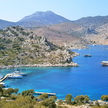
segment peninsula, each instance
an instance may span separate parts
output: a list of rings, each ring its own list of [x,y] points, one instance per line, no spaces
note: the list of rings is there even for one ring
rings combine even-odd
[[[49,41],[43,36],[38,36],[29,30],[18,26],[12,26],[14,27],[9,27],[2,30],[0,30],[0,68],[6,68],[24,66],[24,67],[31,66],[31,67],[33,66],[37,67],[42,66],[78,66],[78,64],[71,61],[73,57],[79,55],[76,53],[71,51],[59,46],[55,45]]]

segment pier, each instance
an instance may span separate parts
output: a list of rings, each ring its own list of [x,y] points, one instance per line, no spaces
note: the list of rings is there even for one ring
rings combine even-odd
[[[48,94],[50,96],[56,96],[56,93],[51,93],[39,92],[35,92],[35,94],[40,95],[44,94]]]

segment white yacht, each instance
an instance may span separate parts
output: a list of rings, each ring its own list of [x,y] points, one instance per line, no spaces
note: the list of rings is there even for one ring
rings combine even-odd
[[[13,73],[24,76],[26,76],[26,74],[19,71],[14,71]]]
[[[10,73],[9,75],[8,73],[8,78],[11,79],[21,79],[23,76],[19,74],[14,73]]]
[[[100,63],[104,66],[108,66],[108,61],[103,61]]]

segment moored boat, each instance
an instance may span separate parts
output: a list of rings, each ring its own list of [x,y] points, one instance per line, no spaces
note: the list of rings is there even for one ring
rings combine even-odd
[[[4,82],[0,82],[0,86],[1,84],[4,88],[5,87],[5,83]]]
[[[14,71],[13,73],[24,76],[26,76],[26,74],[19,71]]]
[[[91,57],[93,56],[89,54],[85,54],[87,55],[84,55],[84,57]]]
[[[108,61],[103,61],[100,63],[104,66],[108,66]]]
[[[24,76],[18,74],[12,73],[8,75],[8,78],[11,79],[20,79]]]

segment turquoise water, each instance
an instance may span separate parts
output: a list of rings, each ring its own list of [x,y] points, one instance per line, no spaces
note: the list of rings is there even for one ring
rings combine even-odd
[[[80,56],[74,58],[74,62],[76,62],[81,66],[77,67],[35,67],[17,68],[22,72],[27,73],[27,77],[26,75],[23,79],[19,79],[9,80],[10,79],[5,80],[6,83],[9,87],[18,88],[22,91],[28,89],[33,89],[36,91],[48,92],[52,92],[57,94],[58,98],[64,98],[66,94],[67,94],[71,93],[73,96],[82,95],[86,95],[90,96],[91,99],[99,99],[101,95],[106,94],[108,95],[108,67],[102,67],[100,63],[100,62],[104,60],[108,60],[108,46],[90,46],[89,49],[75,50],[73,50],[81,54],[80,55]],[[0,69],[0,74],[4,75],[10,72],[12,72],[16,69],[2,69],[1,71]],[[91,57],[84,57],[85,54],[90,54],[93,56]]]

